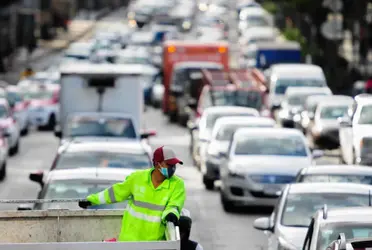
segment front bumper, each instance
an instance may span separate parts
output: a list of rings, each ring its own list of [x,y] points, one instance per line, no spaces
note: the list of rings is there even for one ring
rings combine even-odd
[[[282,184],[255,184],[256,187],[254,187],[249,183],[246,180],[233,178],[227,178],[222,181],[221,191],[226,199],[233,203],[237,205],[250,206],[275,206],[277,201],[278,195],[281,190],[283,186]]]

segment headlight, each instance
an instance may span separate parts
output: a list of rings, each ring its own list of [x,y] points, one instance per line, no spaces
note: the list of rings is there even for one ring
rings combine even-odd
[[[297,250],[297,247],[281,238],[279,238],[279,241],[278,250]]]
[[[241,179],[245,179],[245,175],[244,175],[240,173],[234,172],[236,171],[229,170],[229,174],[228,172],[229,177]]]

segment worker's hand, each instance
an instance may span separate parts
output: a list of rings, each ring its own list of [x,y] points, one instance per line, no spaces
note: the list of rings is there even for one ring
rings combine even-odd
[[[90,206],[92,206],[92,203],[90,201],[84,200],[86,201],[79,201],[79,207],[83,208],[84,209],[85,209]]]
[[[170,222],[172,222],[175,226],[179,226],[179,220],[177,216],[173,213],[169,213],[165,218],[165,221]]]

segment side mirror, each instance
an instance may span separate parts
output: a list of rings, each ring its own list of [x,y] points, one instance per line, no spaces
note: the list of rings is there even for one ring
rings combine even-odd
[[[190,99],[188,102],[188,107],[189,107],[194,110],[197,108],[197,101],[194,99]]]
[[[17,209],[19,211],[32,210],[32,205],[30,204],[22,204],[18,206]]]
[[[157,132],[153,130],[154,131],[149,131],[141,133],[140,137],[142,138],[140,139],[146,139],[153,136],[156,136]]]
[[[219,154],[218,154],[220,158],[228,158],[228,154],[225,152],[219,152]]]
[[[340,127],[351,127],[352,125],[351,119],[347,117],[341,117],[343,118],[338,118],[338,120]]]
[[[31,181],[39,183],[42,189],[44,187],[43,176],[44,178],[44,173],[42,172],[37,172],[35,173],[31,173],[29,176],[29,178]]]
[[[317,159],[323,157],[324,155],[324,151],[320,150],[314,150],[313,149],[312,154],[313,159]]]
[[[61,139],[62,137],[62,131],[58,130],[56,130],[55,129],[54,134],[56,137]]]
[[[266,231],[269,230],[267,231],[272,231],[272,228],[270,226],[270,221],[269,217],[263,217],[256,219],[254,222],[253,227],[258,230]]]

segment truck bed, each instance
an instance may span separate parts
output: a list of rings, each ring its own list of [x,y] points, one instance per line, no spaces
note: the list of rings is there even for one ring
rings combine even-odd
[[[17,249],[18,250],[35,250],[63,249],[76,250],[86,249],[93,250],[117,250],[178,250],[180,247],[179,234],[175,228],[171,224],[167,226],[168,241],[150,242],[102,242],[103,240],[111,238],[117,238],[120,232],[123,210],[69,210],[57,209],[55,210],[12,211],[0,211],[0,249],[5,250]]]

